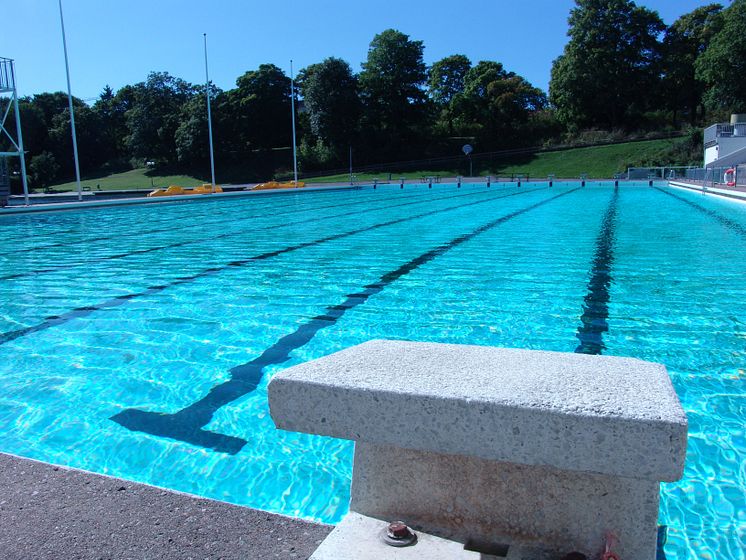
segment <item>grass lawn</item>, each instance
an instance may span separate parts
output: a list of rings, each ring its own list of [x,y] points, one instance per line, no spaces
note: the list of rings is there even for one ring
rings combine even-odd
[[[664,139],[585,148],[579,148],[554,152],[536,153],[529,161],[512,163],[508,162],[491,170],[496,174],[523,173],[538,177],[546,176],[552,174],[560,178],[575,178],[584,173],[590,177],[599,178],[611,178],[617,172],[626,171],[629,162],[639,161],[649,158],[656,153],[671,146],[674,140]]]
[[[89,187],[93,191],[98,190],[97,185],[103,190],[147,189],[168,187],[170,185],[176,185],[184,187],[192,187],[202,184],[205,180],[183,175],[158,175],[143,168],[141,168],[98,178],[80,180],[83,188]],[[52,190],[57,192],[66,191],[74,191],[77,187],[75,181],[51,186]]]
[[[545,177],[552,174],[559,178],[578,178],[582,173],[594,178],[611,178],[616,172],[625,171],[630,162],[656,159],[655,155],[670,147],[677,139],[665,139],[625,143],[600,147],[577,148],[554,152],[537,153],[533,155],[507,156],[504,161],[482,162],[474,160],[474,173],[480,175],[504,176],[516,173],[527,174],[533,177]],[[84,179],[81,185],[93,191],[105,190],[140,189],[162,188],[172,185],[191,187],[207,182],[206,178],[198,178],[182,175],[159,175],[154,171],[141,168],[97,178]],[[463,166],[450,169],[392,170],[391,176],[394,181],[401,177],[414,180],[424,176],[452,177],[466,174]],[[348,182],[349,174],[342,174],[303,179],[306,183],[335,182]],[[369,181],[375,178],[387,180],[390,173],[379,171],[374,173],[356,173],[357,181]],[[75,181],[50,187],[56,192],[76,190]]]
[[[677,139],[663,139],[584,148],[576,148],[554,152],[545,152],[527,156],[507,156],[504,162],[474,162],[474,172],[483,175],[503,176],[513,174],[527,174],[533,177],[545,177],[551,174],[559,178],[578,178],[582,173],[594,178],[611,178],[617,172],[625,171],[630,162],[654,158],[655,154],[670,147]],[[463,175],[465,171],[463,167],[451,169],[406,171],[392,171],[392,181],[402,177],[409,179],[432,175],[449,176]],[[349,181],[349,173],[329,176],[304,179],[307,183]],[[368,181],[374,178],[388,179],[388,172],[356,173],[357,181]]]

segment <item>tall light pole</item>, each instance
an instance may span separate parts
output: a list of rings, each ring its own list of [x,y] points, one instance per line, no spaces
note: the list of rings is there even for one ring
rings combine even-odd
[[[291,108],[292,130],[293,156],[294,176],[294,182],[296,188],[298,184],[297,155],[296,142],[295,101],[295,89],[294,85],[293,62],[291,58],[290,62],[291,84]]]
[[[208,127],[209,148],[210,152],[211,176],[211,192],[214,193],[216,185],[214,165],[213,143],[213,139],[211,118],[210,85],[208,70],[207,43],[206,33],[203,34],[204,42],[205,68],[206,78],[206,93],[207,105]]]
[[[79,201],[82,200],[82,191],[80,175],[77,141],[71,88],[68,57],[66,43],[66,39],[63,14],[62,5],[62,0],[59,0],[60,21],[61,25],[67,82],[69,108],[74,157],[78,198]]]

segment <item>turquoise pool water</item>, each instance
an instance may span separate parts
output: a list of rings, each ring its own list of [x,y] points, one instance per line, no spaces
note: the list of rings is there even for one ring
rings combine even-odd
[[[219,199],[18,216],[0,218],[0,298],[0,451],[95,471],[294,516],[336,523],[346,512],[351,471],[351,443],[275,430],[267,409],[266,385],[278,370],[374,338],[395,338],[634,356],[666,364],[690,420],[687,472],[681,482],[662,486],[661,523],[668,526],[667,558],[742,559],[746,538],[746,390],[746,269],[746,205],[667,187],[623,184],[618,190],[610,184],[528,184],[415,186]]]

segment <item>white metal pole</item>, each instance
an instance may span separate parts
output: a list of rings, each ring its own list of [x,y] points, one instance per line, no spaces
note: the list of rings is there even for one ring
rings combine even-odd
[[[60,19],[62,32],[63,48],[65,61],[67,82],[71,129],[76,177],[78,200],[82,200],[82,191],[79,166],[78,149],[77,144],[74,114],[70,80],[69,66],[66,42],[62,5],[62,0],[59,0]]]
[[[293,154],[294,177],[294,181],[296,188],[298,185],[297,153],[296,140],[295,103],[294,73],[293,75],[293,62],[291,58],[290,62],[291,84],[291,108],[292,130]]]
[[[208,70],[207,44],[206,33],[203,34],[204,40],[205,68],[206,76],[206,93],[207,105],[208,127],[209,147],[210,153],[211,175],[212,186],[210,191],[214,194],[216,185],[214,165],[213,140],[211,117],[210,86]]]
[[[20,161],[22,182],[24,197],[24,203],[27,207],[29,203],[28,186],[24,151],[19,108],[17,91],[15,79],[14,62],[10,61],[11,75],[13,86],[13,98],[18,144],[18,148]]]
[[[349,169],[350,185],[354,184],[353,183],[353,173],[352,152],[352,147],[350,144],[349,149]]]

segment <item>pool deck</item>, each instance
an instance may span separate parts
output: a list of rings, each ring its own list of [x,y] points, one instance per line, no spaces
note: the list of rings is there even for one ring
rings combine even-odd
[[[710,194],[739,201],[746,202],[746,187],[743,186],[729,187],[725,185],[709,186],[705,182],[689,180],[681,180],[679,181],[670,181],[669,186],[691,190],[706,194]]]
[[[333,527],[331,527],[114,478],[57,466],[0,453],[0,555],[3,560],[56,559],[72,560],[127,559],[149,560],[275,559],[307,559]]]

